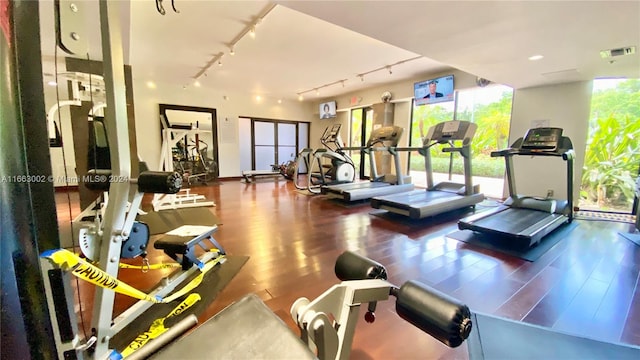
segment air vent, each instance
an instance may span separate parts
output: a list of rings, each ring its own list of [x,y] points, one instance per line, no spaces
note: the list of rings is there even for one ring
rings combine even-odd
[[[605,59],[615,57],[634,54],[636,50],[636,46],[630,46],[632,47],[616,48],[617,49],[604,50],[600,52],[601,57]]]

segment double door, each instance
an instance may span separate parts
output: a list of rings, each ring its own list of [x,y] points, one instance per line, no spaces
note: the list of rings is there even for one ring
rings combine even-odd
[[[300,149],[305,148],[309,146],[309,123],[301,122],[261,119],[241,119],[240,132],[240,137],[248,140],[245,133],[250,132],[250,151],[245,150],[241,156],[241,169],[245,170],[249,169],[254,170],[271,170],[274,165],[279,165],[295,159]],[[300,171],[307,170],[302,168]]]

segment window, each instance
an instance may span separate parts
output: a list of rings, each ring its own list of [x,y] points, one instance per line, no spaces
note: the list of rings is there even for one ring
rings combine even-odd
[[[513,95],[513,88],[501,85],[492,85],[481,88],[473,88],[458,91],[455,103],[444,103],[421,106],[414,106],[411,127],[411,146],[418,146],[422,144],[421,137],[427,133],[429,127],[438,123],[454,119],[470,121],[478,124],[478,129],[472,143],[472,160],[473,184],[480,184],[480,189],[487,197],[502,198],[503,193],[505,165],[503,158],[490,158],[490,152],[496,150],[507,147]],[[439,150],[437,145],[431,151],[433,163],[434,181],[438,182],[450,179],[457,182],[462,182],[463,166],[462,157],[454,156],[450,166],[450,155]],[[423,157],[414,152],[410,155],[410,174],[416,186],[426,186],[426,178]]]

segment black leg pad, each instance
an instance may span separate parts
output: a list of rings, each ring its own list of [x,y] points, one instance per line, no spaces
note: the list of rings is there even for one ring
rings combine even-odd
[[[172,172],[167,172],[147,171],[139,174],[138,181],[138,191],[144,193],[176,194],[181,189],[182,183],[182,178],[178,173]]]
[[[346,251],[337,258],[335,266],[335,273],[338,278],[343,281],[373,279],[387,279],[387,273],[385,267],[379,263],[375,261],[349,251]]]
[[[449,347],[457,347],[467,338],[472,328],[471,316],[469,308],[455,299],[434,289],[429,288],[425,285],[415,281],[409,281],[402,285],[397,294],[396,311],[400,317],[437,339]]]

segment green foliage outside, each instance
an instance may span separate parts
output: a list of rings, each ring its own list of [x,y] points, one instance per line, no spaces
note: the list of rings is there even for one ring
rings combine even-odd
[[[459,109],[456,118],[460,120],[467,120],[479,125],[472,144],[472,175],[485,177],[500,178],[504,176],[505,166],[503,158],[490,158],[490,152],[508,147],[508,136],[511,114],[513,91],[505,89],[499,100],[485,104],[475,104],[473,109]],[[415,106],[413,116],[411,146],[420,146],[422,136],[426,134],[430,126],[453,119],[453,111],[448,109],[445,105],[436,104],[425,106]],[[431,153],[434,172],[448,173],[449,167],[449,154],[440,151],[437,145],[432,148]],[[424,171],[424,160],[422,156],[412,154],[410,168],[416,171]],[[462,159],[458,156],[454,156],[453,174],[462,174]],[[460,92],[458,97],[465,96],[465,92]],[[473,91],[482,91],[482,89],[474,89]]]
[[[640,94],[640,79],[631,79],[621,83],[614,89],[608,89],[594,92],[591,104],[591,118],[589,124],[589,134],[585,156],[580,194],[582,200],[596,204],[601,208],[628,208],[632,203],[634,198],[635,180],[637,176],[640,162]]]

